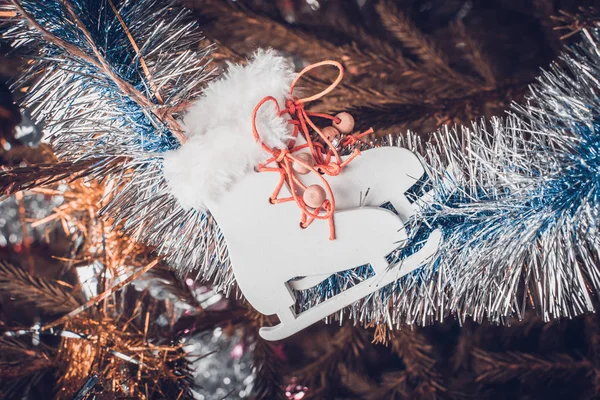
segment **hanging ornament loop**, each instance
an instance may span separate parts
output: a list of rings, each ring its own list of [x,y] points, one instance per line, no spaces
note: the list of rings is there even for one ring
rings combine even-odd
[[[332,91],[342,81],[344,74],[343,66],[338,61],[326,60],[305,67],[296,77],[291,84],[289,92],[290,97],[285,103],[286,108],[282,110],[274,97],[268,96],[262,99],[253,110],[252,119],[252,129],[254,138],[266,152],[270,153],[272,157],[257,167],[257,172],[276,172],[280,173],[280,179],[274,191],[269,200],[272,204],[295,201],[302,213],[300,226],[305,229],[316,219],[329,221],[330,229],[330,240],[335,240],[335,226],[333,218],[335,209],[335,197],[325,176],[337,176],[360,152],[357,148],[343,161],[338,151],[331,141],[316,124],[312,121],[311,117],[328,119],[336,123],[341,123],[340,118],[328,114],[308,112],[305,108],[306,104],[320,99]],[[293,138],[286,149],[275,149],[268,146],[262,141],[256,125],[257,113],[266,102],[274,102],[279,117],[288,114],[290,118],[289,123],[294,125]],[[299,98],[293,96],[293,91],[298,82],[305,74],[314,69],[323,66],[335,66],[339,71],[338,75],[332,84],[322,91],[309,97]],[[299,194],[308,189],[294,173],[292,168],[294,164],[299,165],[319,177],[326,195],[319,207],[310,207]],[[349,135],[342,142],[342,146],[353,145],[363,137],[374,131],[370,129],[362,133]],[[314,161],[314,166],[292,154],[303,149],[309,149]],[[284,183],[288,184],[291,194],[289,198],[278,198]],[[296,139],[300,133],[307,143],[296,146]],[[321,141],[316,143],[311,136],[311,130],[317,134]],[[276,167],[268,167],[274,163]]]

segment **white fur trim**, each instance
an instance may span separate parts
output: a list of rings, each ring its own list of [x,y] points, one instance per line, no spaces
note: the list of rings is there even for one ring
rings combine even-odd
[[[212,82],[206,87],[203,97],[193,104],[183,120],[183,125],[188,141],[178,149],[164,154],[164,175],[174,195],[185,209],[192,208],[205,211],[208,202],[217,200],[240,177],[271,156],[255,142],[252,133],[251,116],[256,105],[266,96],[274,96],[282,109],[295,73],[287,61],[272,50],[258,50],[247,66],[231,65],[223,78]],[[263,141],[272,148],[286,148],[291,132],[285,118],[277,116],[274,104],[269,102],[262,107],[257,116],[257,127]]]

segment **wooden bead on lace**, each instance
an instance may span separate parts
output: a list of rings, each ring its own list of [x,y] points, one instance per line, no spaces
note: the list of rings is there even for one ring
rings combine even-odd
[[[312,208],[320,208],[326,198],[326,192],[324,188],[319,185],[315,184],[314,185],[308,186],[304,192],[303,197],[304,203],[308,206]]]
[[[346,112],[339,112],[336,116],[340,121],[339,123],[333,122],[332,124],[336,129],[342,133],[347,134],[351,133],[355,125],[355,121],[352,115]]]
[[[313,156],[309,153],[301,153],[297,154],[294,154],[294,156],[302,161],[306,164],[311,165],[309,166],[313,167],[315,162]],[[309,169],[303,165],[297,162],[293,162],[292,167],[295,172],[301,175],[305,175],[309,173],[311,169]]]

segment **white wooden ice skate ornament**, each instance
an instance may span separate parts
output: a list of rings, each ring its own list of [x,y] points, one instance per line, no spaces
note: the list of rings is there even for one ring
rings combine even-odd
[[[335,61],[326,61],[306,67],[293,81],[283,59],[268,51],[258,53],[246,67],[231,66],[228,76],[211,87],[196,106],[209,107],[215,103],[212,94],[223,95],[234,88],[252,90],[252,94],[234,91],[242,103],[234,105],[241,111],[247,110],[247,101],[263,95],[251,112],[250,136],[254,141],[244,143],[262,150],[259,163],[254,154],[247,158],[243,173],[236,172],[224,180],[225,190],[206,193],[192,188],[194,178],[205,179],[208,172],[197,169],[200,156],[216,157],[213,147],[200,144],[212,136],[236,129],[238,125],[229,121],[207,121],[215,116],[204,110],[205,119],[184,119],[184,126],[195,132],[186,145],[165,160],[165,174],[174,193],[184,205],[202,209],[206,206],[218,223],[225,237],[236,282],[246,299],[258,311],[266,315],[276,314],[281,322],[277,326],[260,328],[260,335],[267,340],[279,340],[292,335],[412,272],[436,253],[442,232],[434,230],[425,245],[417,252],[393,265],[389,265],[385,257],[408,241],[403,222],[415,213],[405,194],[424,174],[424,169],[416,156],[406,149],[395,147],[382,147],[340,156],[332,141],[346,145],[354,143],[373,130],[351,135],[354,123],[350,114],[344,113],[335,117],[305,111],[304,104],[318,99],[333,90],[343,77],[343,67]],[[295,311],[296,300],[294,290],[305,290],[319,284],[333,274],[366,264],[371,265],[375,275],[298,315]],[[296,83],[307,71],[325,65],[339,68],[337,80],[321,93],[302,99],[292,96]],[[327,118],[345,134],[344,139],[335,128],[319,129],[309,117]],[[379,206],[390,201],[397,214]],[[218,179],[224,172],[220,170],[209,172]],[[319,137],[318,142],[311,138],[309,128]],[[283,83],[287,84],[288,94],[280,91]],[[358,203],[368,189],[370,194]],[[240,83],[245,78],[253,81]],[[243,141],[241,135],[235,142]]]

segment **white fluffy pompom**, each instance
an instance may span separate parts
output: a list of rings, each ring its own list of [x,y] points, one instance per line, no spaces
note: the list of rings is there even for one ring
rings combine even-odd
[[[271,156],[253,139],[251,117],[255,107],[265,96],[273,96],[283,109],[290,86],[295,75],[291,66],[283,57],[279,56],[272,50],[258,50],[246,66],[230,65],[228,71],[223,78],[212,82],[206,87],[203,97],[192,105],[182,121],[188,141],[178,149],[164,154],[164,175],[173,193],[185,209],[205,210],[209,201],[215,201],[240,177]],[[263,141],[272,148],[284,149],[291,136],[291,131],[286,119],[277,115],[273,102],[267,102],[259,111],[257,117],[257,128]]]

